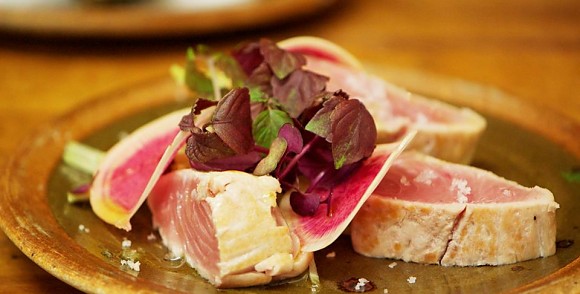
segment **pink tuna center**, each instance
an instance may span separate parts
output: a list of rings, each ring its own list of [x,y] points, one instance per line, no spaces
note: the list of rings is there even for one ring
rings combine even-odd
[[[537,194],[531,189],[520,186],[514,183],[500,178],[488,172],[482,172],[471,167],[454,164],[444,165],[423,161],[416,161],[411,158],[402,156],[391,168],[374,193],[389,198],[430,203],[500,203],[533,200],[538,199]]]

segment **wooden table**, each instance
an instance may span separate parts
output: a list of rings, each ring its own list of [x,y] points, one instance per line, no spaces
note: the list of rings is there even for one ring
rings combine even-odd
[[[198,43],[205,43],[221,49],[244,40],[265,36],[277,40],[296,35],[313,35],[323,37],[340,44],[365,61],[395,68],[418,70],[454,77],[494,86],[523,100],[560,113],[580,123],[580,2],[572,0],[554,1],[541,0],[515,1],[388,1],[359,0],[355,1],[341,1],[331,9],[315,16],[270,28],[243,33],[214,36],[114,41],[102,39],[72,39],[5,33],[0,34],[0,151],[0,166],[11,153],[38,125],[55,118],[97,96],[148,78],[166,74],[170,64],[182,62],[187,46]],[[13,293],[73,292],[70,287],[47,273],[22,254],[4,234],[0,232],[0,292]]]

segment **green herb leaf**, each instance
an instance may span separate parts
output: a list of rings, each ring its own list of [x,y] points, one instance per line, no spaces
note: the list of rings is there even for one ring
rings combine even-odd
[[[192,91],[206,99],[213,100],[213,87],[212,80],[201,71],[196,61],[196,55],[191,47],[188,51],[188,56],[185,68],[185,76],[184,81],[188,88]]]
[[[567,172],[563,172],[562,175],[566,181],[570,182],[571,183],[580,183],[580,168],[573,168],[571,171]]]
[[[273,140],[278,137],[278,133],[280,129],[284,124],[293,122],[286,112],[280,110],[274,109],[266,109],[258,114],[253,123],[253,136],[255,141],[257,145],[267,148],[269,148]]]

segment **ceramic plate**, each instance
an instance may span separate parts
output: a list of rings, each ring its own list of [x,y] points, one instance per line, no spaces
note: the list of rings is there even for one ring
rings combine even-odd
[[[26,255],[51,274],[81,290],[89,292],[218,292],[180,261],[169,260],[159,239],[151,240],[152,231],[148,209],[143,208],[132,221],[134,230],[128,233],[104,224],[92,212],[87,204],[67,204],[66,192],[87,177],[62,164],[61,159],[64,144],[72,138],[106,150],[123,135],[147,121],[186,104],[170,79],[156,79],[132,86],[98,99],[41,128],[23,144],[13,156],[2,174],[0,197],[1,224],[7,235]],[[579,126],[564,118],[554,119],[549,112],[540,111],[496,90],[463,81],[432,76],[422,73],[379,69],[381,75],[425,95],[473,107],[487,117],[489,126],[481,140],[474,164],[527,186],[539,185],[550,189],[561,206],[557,213],[558,240],[579,240],[580,234],[580,186],[565,180],[562,174],[579,166],[580,150],[577,137]],[[339,292],[337,282],[353,277],[363,277],[374,282],[381,293],[386,288],[390,293],[421,292],[518,292],[546,287],[573,287],[580,277],[580,243],[559,248],[554,256],[509,265],[493,267],[446,267],[399,262],[393,269],[388,266],[393,260],[367,258],[354,253],[347,237],[341,237],[332,245],[316,254],[316,260],[322,283],[321,293]],[[264,292],[311,293],[308,281],[303,276],[285,284],[219,292],[251,293]],[[121,267],[120,258],[128,253],[140,255],[141,271],[135,272]],[[132,240],[134,252],[123,251],[121,244],[124,239]],[[413,285],[406,281],[411,275],[417,278]],[[329,252],[335,252],[335,258],[326,257]],[[544,124],[537,124],[537,119],[543,119]]]
[[[161,37],[185,35],[196,35],[220,32],[229,32],[261,27],[302,17],[318,12],[332,5],[336,0],[200,0],[196,1],[182,0],[0,0],[0,30],[23,33],[30,33],[46,35],[131,38],[132,37]],[[116,1],[121,3],[109,4]]]

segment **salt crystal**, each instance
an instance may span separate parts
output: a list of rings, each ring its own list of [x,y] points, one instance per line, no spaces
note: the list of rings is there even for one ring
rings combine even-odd
[[[82,224],[81,223],[78,227],[78,229],[80,232],[89,233],[90,231],[90,229],[86,227]]]
[[[409,186],[410,184],[409,180],[403,175],[402,177],[401,175],[400,182],[403,186]]]
[[[328,258],[332,258],[336,257],[336,253],[333,251],[331,252],[330,252],[325,256]]]
[[[408,283],[410,284],[414,284],[416,281],[416,277],[412,276],[410,276],[407,280]]]
[[[364,292],[365,290],[365,285],[370,281],[364,278],[359,278],[357,283],[354,288],[355,291],[358,292]]]
[[[389,292],[387,288],[386,287],[383,291],[384,294],[388,294]]]
[[[148,235],[147,238],[148,241],[155,241],[157,238],[154,233],[152,233]]]
[[[437,177],[436,173],[432,170],[428,169],[424,169],[426,170],[423,170],[412,180],[415,181],[415,182],[424,184],[431,185],[433,180]]]
[[[132,244],[131,240],[125,239],[122,242],[122,248],[127,249],[125,248],[130,248]]]
[[[506,197],[511,197],[512,195],[512,191],[508,189],[503,189],[502,191],[502,195]]]
[[[393,268],[398,264],[395,262],[393,262],[389,264],[388,267],[392,269]]]
[[[450,191],[452,191],[456,190],[457,192],[457,201],[460,203],[467,203],[468,200],[467,195],[471,194],[471,187],[468,186],[467,180],[463,179],[461,179],[453,178],[451,184]]]

